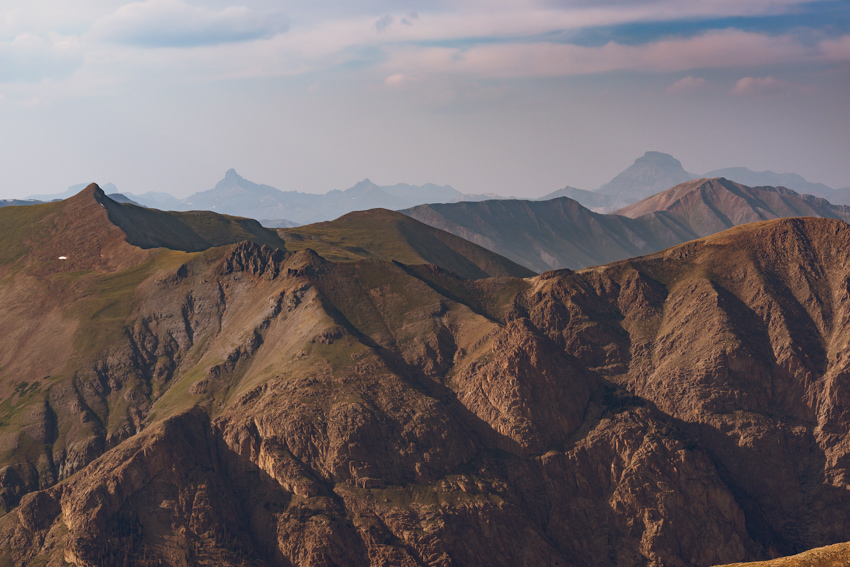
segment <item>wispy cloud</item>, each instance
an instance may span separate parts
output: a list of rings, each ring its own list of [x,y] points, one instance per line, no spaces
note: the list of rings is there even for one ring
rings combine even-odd
[[[736,95],[747,95],[778,94],[787,92],[792,87],[788,83],[770,76],[764,77],[745,77],[738,80],[730,92]]]
[[[532,43],[505,43],[493,45],[479,45],[468,48],[428,47],[407,46],[392,49],[385,69],[397,73],[450,73],[489,78],[513,78],[548,77],[593,74],[625,70],[647,72],[676,72],[696,69],[745,67],[804,61],[813,56],[811,49],[790,36],[775,37],[732,30],[723,30],[706,33],[696,37],[661,41],[640,45],[624,45],[613,42],[597,47],[540,42]]]
[[[247,41],[270,37],[288,30],[288,20],[281,14],[261,14],[243,6],[231,6],[217,11],[190,5],[182,0],[145,0],[124,5],[113,13],[97,21],[92,27],[91,35],[96,38],[114,42],[150,47],[188,47]]]
[[[690,94],[703,92],[709,89],[710,83],[703,78],[688,76],[677,81],[668,87],[667,92],[670,94]]]

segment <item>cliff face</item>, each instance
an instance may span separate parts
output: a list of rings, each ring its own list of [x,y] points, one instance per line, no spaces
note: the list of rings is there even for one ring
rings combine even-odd
[[[12,564],[114,564],[225,565],[708,565],[766,558],[850,539],[848,467],[850,273],[850,227],[838,220],[794,219],[748,225],[653,255],[579,272],[550,272],[529,280],[502,278],[468,281],[433,266],[411,266],[374,260],[335,265],[306,250],[295,254],[248,242],[197,252],[150,251],[132,270],[132,293],[110,318],[57,306],[76,354],[49,375],[21,363],[17,379],[40,384],[5,394],[27,426],[0,431],[20,447],[8,453],[0,477],[8,513],[0,519],[0,547]],[[79,286],[69,300],[84,301],[97,281]],[[26,345],[47,339],[42,329]]]

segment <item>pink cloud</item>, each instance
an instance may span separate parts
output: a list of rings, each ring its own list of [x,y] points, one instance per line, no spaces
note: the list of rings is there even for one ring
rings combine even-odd
[[[677,81],[668,87],[667,92],[670,94],[690,94],[704,91],[709,88],[710,83],[704,79],[691,76],[687,76]]]
[[[508,78],[564,76],[602,73],[623,70],[650,72],[673,72],[707,68],[746,67],[806,60],[809,56],[808,49],[793,38],[785,36],[774,37],[737,30],[721,30],[690,38],[666,40],[643,45],[624,45],[612,42],[599,47],[547,43],[482,45],[466,49],[438,47],[428,48],[410,47],[402,48],[391,54],[387,68],[393,72],[421,71],[443,73],[458,73],[487,77]]]
[[[738,80],[732,90],[732,94],[739,95],[776,94],[787,92],[791,85],[785,82],[769,76],[760,78],[758,77],[745,77]]]

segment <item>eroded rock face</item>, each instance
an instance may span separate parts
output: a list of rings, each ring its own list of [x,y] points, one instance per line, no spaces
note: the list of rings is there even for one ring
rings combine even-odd
[[[11,512],[0,518],[0,540],[13,563],[98,565],[134,557],[138,564],[201,565],[458,565],[705,566],[783,554],[850,539],[848,475],[848,347],[850,227],[833,220],[779,221],[733,231],[647,257],[580,272],[561,271],[529,280],[467,282],[449,274],[374,261],[338,266],[306,252],[281,258],[257,245],[232,247],[179,262],[139,284],[122,339],[79,373],[67,391],[53,385],[46,403],[29,409],[36,423],[26,435],[49,448],[53,464],[27,471],[18,466],[0,470]],[[75,445],[68,443],[68,423],[74,423]]]

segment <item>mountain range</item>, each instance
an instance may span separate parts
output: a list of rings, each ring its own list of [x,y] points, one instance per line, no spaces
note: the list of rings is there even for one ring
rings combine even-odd
[[[289,232],[214,213],[172,213],[118,203],[92,185],[68,200],[0,210],[0,449],[0,550],[9,565],[457,565],[706,566],[768,559],[850,540],[850,360],[845,355],[850,347],[850,225],[833,218],[773,219],[746,224],[654,253],[577,271],[567,269],[516,278],[503,272],[522,269],[471,244],[391,212],[371,211]],[[791,191],[744,188],[725,180],[707,180],[641,206],[674,225],[689,218],[682,207],[732,202],[722,190],[763,208],[798,203]],[[596,215],[564,197],[548,203],[520,202],[523,207],[555,206],[595,223]],[[463,278],[447,262],[486,271]],[[624,228],[645,215],[616,217]],[[317,242],[332,260],[304,245]],[[512,200],[480,203],[507,209]]]
[[[366,179],[345,190],[334,190],[324,194],[304,193],[296,191],[281,191],[270,186],[252,182],[240,176],[234,169],[229,169],[222,180],[209,190],[195,193],[184,199],[178,199],[166,193],[154,192],[121,195],[118,200],[140,204],[146,207],[178,211],[205,210],[261,220],[267,227],[289,227],[314,222],[334,219],[349,212],[374,208],[400,209],[430,202],[448,202],[456,200],[480,200],[490,198],[486,195],[465,195],[451,187],[428,184],[421,186],[398,184],[390,186],[379,186]],[[53,195],[35,195],[30,198],[43,202],[66,198],[79,192],[86,185],[74,185],[64,193]],[[110,194],[117,193],[117,188],[111,184],[103,189]]]
[[[742,224],[784,217],[805,216],[850,220],[850,207],[834,205],[823,199],[777,187],[749,187],[720,178],[689,181],[610,214],[594,213],[574,200],[563,197],[546,201],[490,201],[477,203],[428,204],[401,211],[413,218],[476,243],[537,272],[561,268],[577,269],[653,252]]]
[[[477,194],[463,194],[450,186],[397,184],[392,186],[379,186],[366,179],[343,191],[335,190],[322,194],[283,191],[247,180],[230,168],[213,189],[196,193],[182,200],[162,192],[148,192],[140,194],[123,194],[113,199],[163,210],[206,210],[258,219],[269,228],[286,228],[333,219],[353,211],[377,208],[400,210],[423,204],[516,199],[491,193]],[[608,213],[624,207],[683,182],[703,178],[722,177],[749,186],[778,186],[828,199],[833,204],[850,204],[850,188],[834,190],[823,184],[809,182],[797,174],[779,174],[769,171],[755,172],[743,167],[726,168],[699,175],[688,173],[672,155],[650,150],[613,179],[594,192],[567,186],[537,199],[542,201],[565,197],[575,200],[594,212]],[[86,184],[78,184],[61,193],[52,195],[33,195],[28,199],[42,202],[68,198],[84,188]],[[118,189],[111,182],[102,188],[108,195],[118,194]],[[11,201],[0,201],[0,206],[12,205]],[[28,204],[21,200],[14,204]]]
[[[684,182],[704,178],[722,177],[746,186],[772,186],[788,188],[802,194],[808,194],[827,199],[833,204],[850,205],[850,188],[833,189],[823,184],[810,182],[799,175],[791,173],[780,174],[770,171],[756,172],[744,167],[735,167],[714,170],[700,175],[687,172],[679,161],[669,154],[653,151],[649,151],[609,182],[603,185],[597,191],[589,191],[568,187],[543,196],[540,201],[563,196],[574,199],[595,212],[607,213],[631,204]]]

